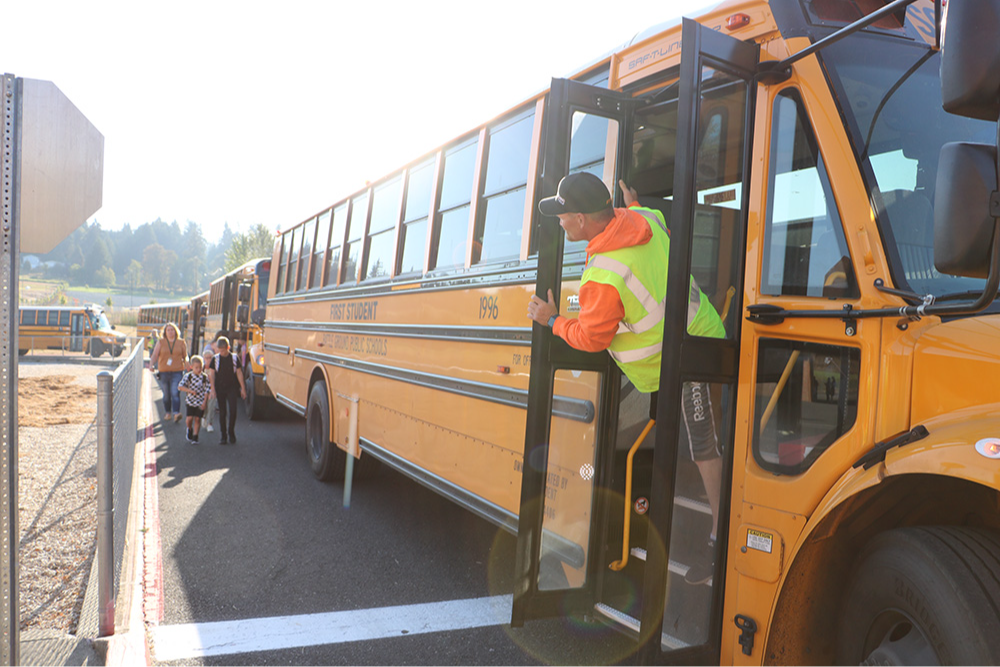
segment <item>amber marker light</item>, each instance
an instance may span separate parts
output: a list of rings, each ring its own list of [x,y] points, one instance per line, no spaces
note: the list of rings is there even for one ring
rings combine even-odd
[[[728,30],[733,31],[747,26],[751,23],[751,18],[748,14],[742,13],[738,13],[728,17],[726,21],[726,26]]]
[[[975,446],[978,453],[987,458],[992,459],[1000,459],[1000,438],[986,438],[978,441]]]

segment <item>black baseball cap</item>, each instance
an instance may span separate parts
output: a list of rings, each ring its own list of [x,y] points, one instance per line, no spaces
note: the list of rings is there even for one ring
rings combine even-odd
[[[612,200],[608,188],[600,178],[593,174],[586,172],[579,172],[564,177],[560,182],[555,196],[542,199],[539,203],[539,211],[545,216],[555,216],[565,213],[579,213],[588,214],[602,211],[611,206]]]

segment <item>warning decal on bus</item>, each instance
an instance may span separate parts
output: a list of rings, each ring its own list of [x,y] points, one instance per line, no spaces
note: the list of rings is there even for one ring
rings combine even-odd
[[[747,534],[747,540],[746,545],[748,548],[768,553],[772,553],[773,543],[773,537],[771,534],[752,529],[748,529]]]

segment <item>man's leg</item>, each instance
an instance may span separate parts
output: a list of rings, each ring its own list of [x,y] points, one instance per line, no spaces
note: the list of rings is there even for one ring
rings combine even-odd
[[[227,392],[221,392],[217,389],[216,393],[220,427],[220,443],[224,444],[228,444],[228,432],[227,428],[229,404]]]

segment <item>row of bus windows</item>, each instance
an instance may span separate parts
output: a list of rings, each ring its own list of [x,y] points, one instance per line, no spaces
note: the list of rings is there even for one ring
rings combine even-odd
[[[531,218],[526,203],[535,130],[535,115],[533,107],[496,124],[485,133],[485,146],[481,147],[478,133],[444,150],[440,165],[433,156],[303,223],[282,236],[277,291],[281,293],[426,272],[444,272],[482,264],[519,260],[521,256],[526,217]],[[583,115],[574,125],[569,171],[589,171],[602,176],[610,128],[615,122],[596,116]],[[468,248],[471,227],[472,249]]]
[[[283,235],[277,285],[279,293],[409,274],[419,274],[426,269],[446,271],[466,266],[470,223],[474,226],[471,260],[472,265],[520,258],[535,115],[533,107],[489,128],[481,151],[479,134],[469,137],[444,151],[440,166],[433,156],[332,208]],[[483,154],[476,220],[471,220],[478,158]],[[433,229],[427,222],[434,219]]]
[[[70,324],[70,316],[71,314],[69,310],[42,310],[24,309],[20,311],[21,313],[20,323],[22,326],[29,325],[57,326],[68,327]]]

